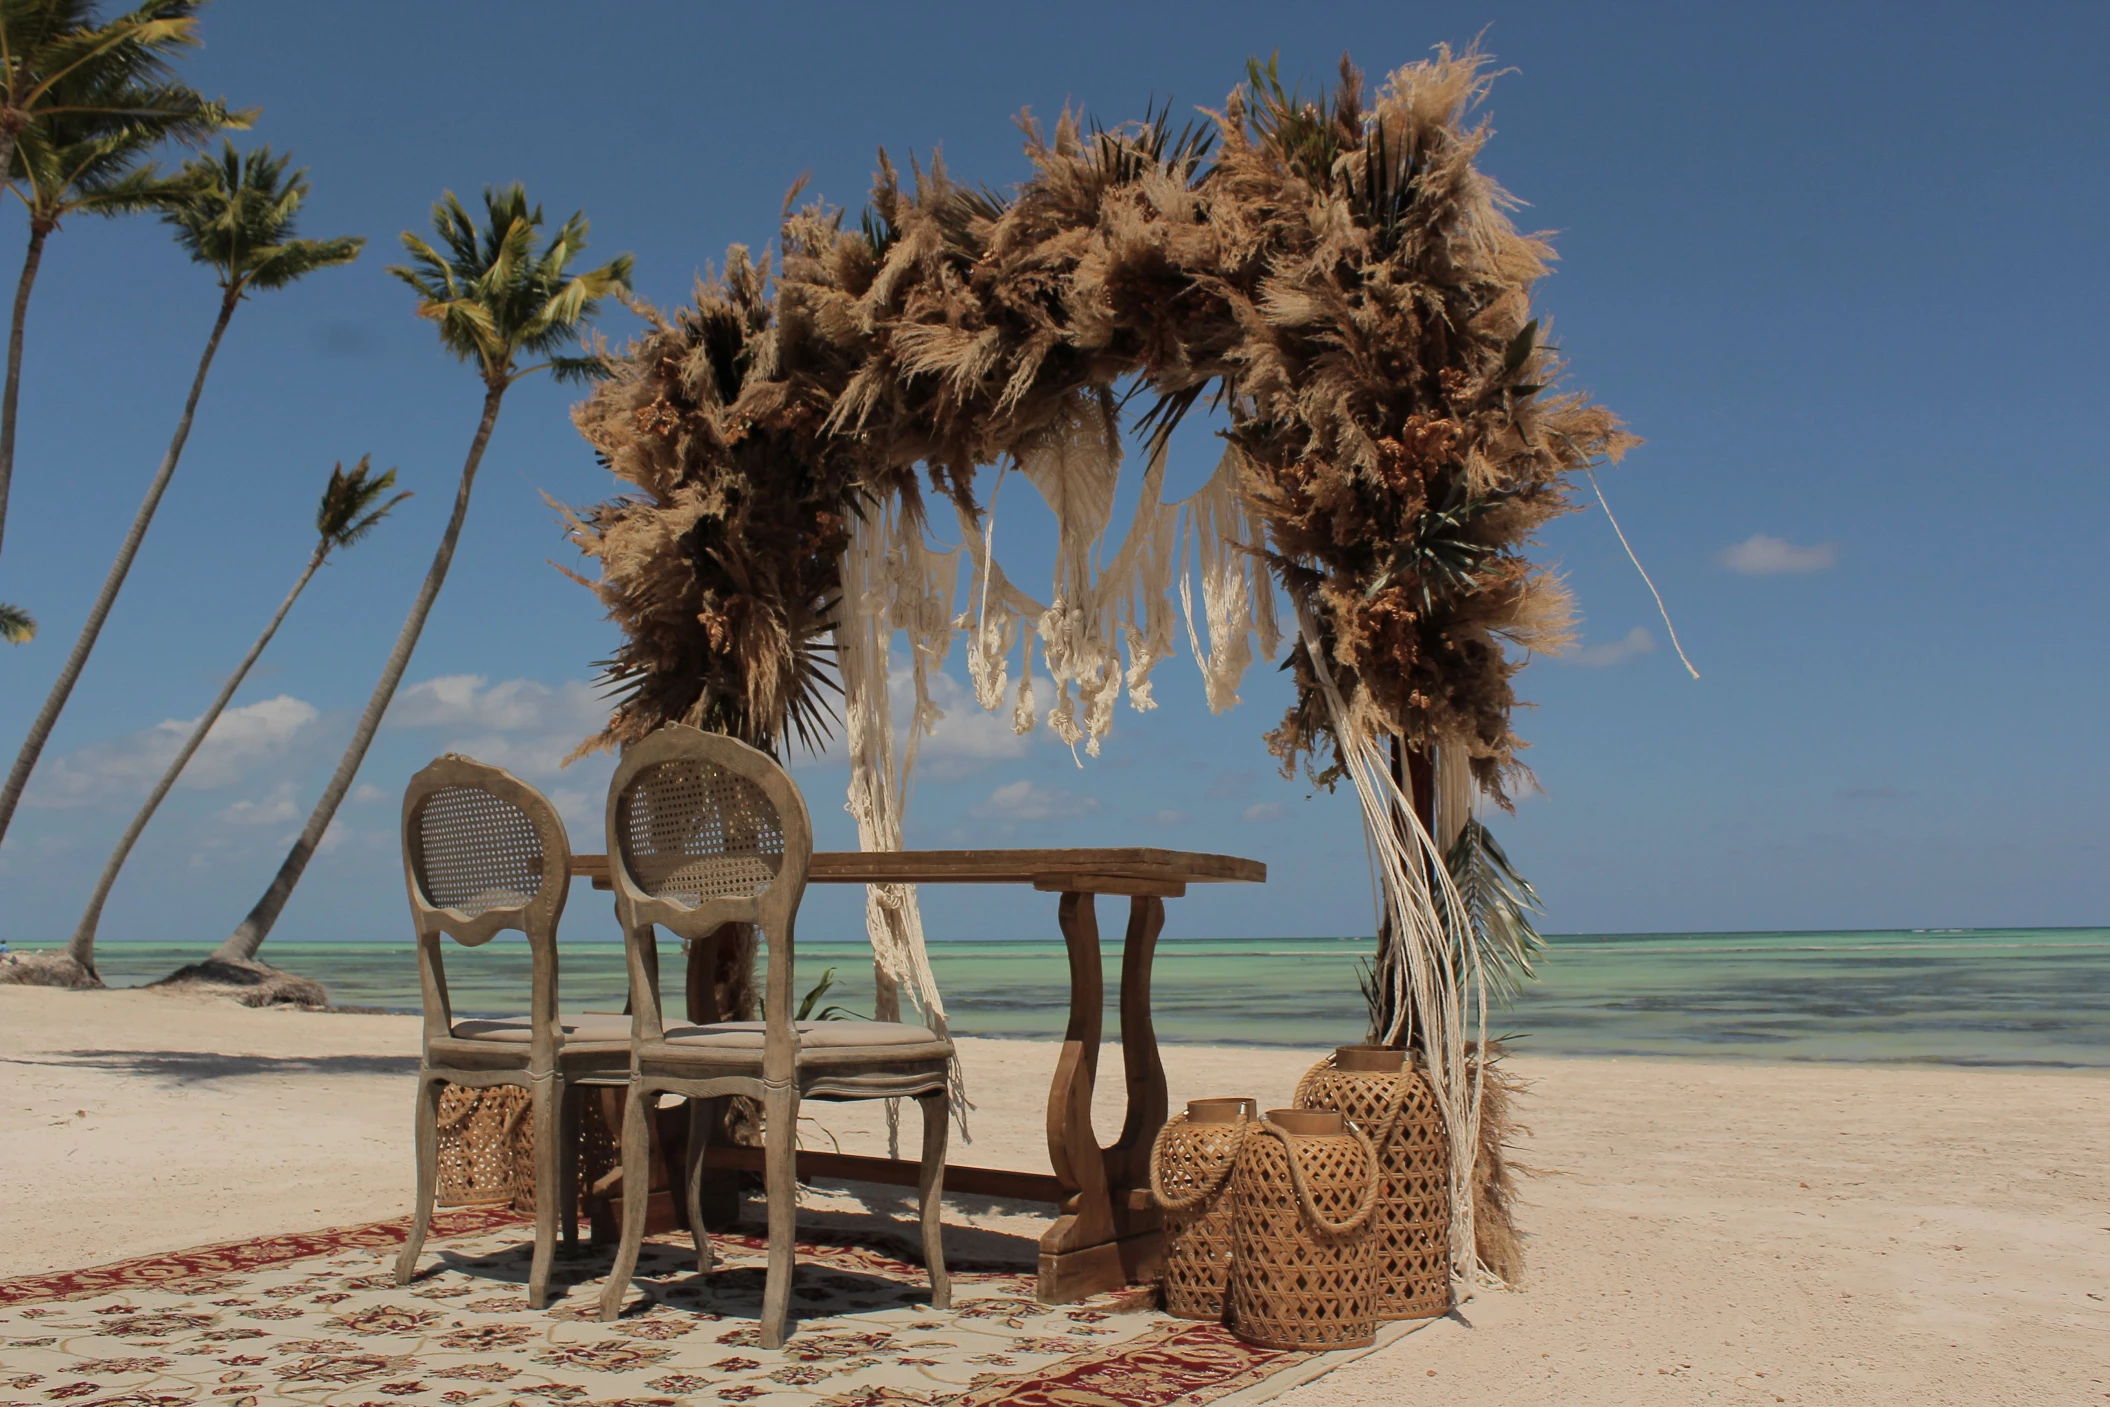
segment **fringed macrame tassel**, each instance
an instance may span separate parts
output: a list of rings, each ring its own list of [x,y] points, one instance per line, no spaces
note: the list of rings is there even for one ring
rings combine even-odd
[[[1272,659],[1282,643],[1272,584],[1252,546],[1261,533],[1237,489],[1243,461],[1229,449],[1208,482],[1188,498],[1169,504],[1160,500],[1167,461],[1161,444],[1146,465],[1133,518],[1117,550],[1092,566],[1109,528],[1119,446],[1095,416],[1083,415],[1020,457],[1019,466],[1057,515],[1058,551],[1050,601],[1044,604],[1016,587],[995,557],[995,490],[982,523],[958,508],[962,542],[972,567],[970,606],[952,625],[969,633],[967,665],[977,703],[991,713],[1005,706],[1011,649],[1026,641],[1012,721],[1021,734],[1043,721],[1067,744],[1098,756],[1124,685],[1136,711],[1155,708],[1151,677],[1157,664],[1173,654],[1180,614],[1214,712],[1237,704],[1239,683],[1257,656]],[[1044,717],[1039,717],[1030,662],[1035,640],[1056,694]],[[1200,576],[1201,607],[1196,609],[1193,578]],[[1177,613],[1171,599],[1176,581],[1180,603]]]
[[[921,739],[943,716],[929,697],[929,665],[949,650],[952,594],[958,571],[957,553],[932,552],[897,498],[855,522],[843,566],[843,603],[835,631],[851,766],[847,808],[856,822],[862,851],[902,850],[907,791]],[[874,952],[879,1006],[899,1012],[899,994],[906,989],[930,1027],[943,1037],[949,1026],[927,952],[915,887],[904,884],[867,885],[866,922]],[[916,706],[898,762],[890,696],[889,646],[898,629],[907,633]],[[949,1072],[953,1113],[964,1140],[971,1142],[967,1116],[971,1107],[957,1057]],[[890,1147],[898,1142],[898,1129],[890,1109]]]

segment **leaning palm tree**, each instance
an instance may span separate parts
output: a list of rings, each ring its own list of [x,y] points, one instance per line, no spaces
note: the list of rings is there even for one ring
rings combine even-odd
[[[398,493],[383,503],[376,503],[395,485],[395,470],[370,477],[370,457],[363,457],[348,474],[340,462],[333,469],[315,515],[317,539],[305,565],[286,597],[193,729],[119,841],[104,868],[92,896],[63,955],[87,979],[82,985],[101,985],[94,963],[94,947],[103,907],[134,845],[312,578],[334,552],[348,549],[366,537],[410,493]]]
[[[215,323],[200,359],[175,434],[75,644],[36,718],[0,793],[0,840],[4,838],[23,790],[107,618],[180,459],[211,364],[235,310],[254,291],[284,288],[317,269],[349,263],[357,257],[365,241],[355,236],[319,241],[295,237],[296,218],[309,190],[303,169],[286,174],[287,158],[262,147],[243,157],[228,143],[220,156],[195,158],[178,172],[187,189],[169,204],[163,216],[192,260],[215,271],[222,291]]]
[[[35,637],[38,628],[34,620],[25,610],[7,603],[0,602],[0,639],[12,644],[25,643]]]
[[[603,368],[599,357],[560,355],[558,349],[579,341],[603,298],[628,291],[633,260],[627,253],[592,271],[572,275],[567,269],[585,248],[588,223],[581,212],[570,217],[538,252],[536,231],[544,224],[540,206],[530,207],[522,185],[484,192],[487,222],[481,229],[451,191],[433,209],[433,223],[440,247],[408,231],[401,238],[412,262],[389,270],[418,293],[417,313],[435,322],[444,348],[476,369],[484,385],[482,412],[462,470],[454,507],[432,563],[346,751],[304,828],[262,897],[209,962],[259,972],[254,961],[349,789],[405,671],[448,571],[468,508],[474,480],[508,388],[532,372],[547,369],[560,379],[591,379]],[[541,358],[523,367],[521,358]]]
[[[12,308],[4,384],[0,392],[0,530],[3,534],[15,450],[26,315],[46,242],[68,216],[85,213],[106,218],[163,209],[184,190],[180,179],[169,179],[144,164],[149,153],[169,140],[195,142],[220,129],[247,127],[249,114],[231,112],[179,85],[127,85],[108,93],[91,94],[80,108],[48,114],[16,136],[7,188],[24,202],[29,219],[28,242]],[[92,72],[87,80],[105,81]]]
[[[197,43],[196,0],[150,0],[115,20],[97,25],[93,0],[0,0],[0,169],[11,183],[28,177],[16,153],[19,147],[68,148],[96,135],[115,136],[129,158],[113,162],[114,153],[98,157],[84,190],[122,176],[114,167],[134,163],[143,150],[167,139],[198,140],[223,127],[247,127],[252,113],[233,113],[172,80],[168,59]],[[64,184],[53,186],[50,178],[64,171],[44,162],[45,181],[24,199],[31,206],[31,239],[14,306],[4,398],[0,408],[0,536],[4,531],[15,440],[16,406],[24,317],[44,242],[57,220],[41,227],[38,212],[63,199]],[[121,213],[115,206],[99,213]]]

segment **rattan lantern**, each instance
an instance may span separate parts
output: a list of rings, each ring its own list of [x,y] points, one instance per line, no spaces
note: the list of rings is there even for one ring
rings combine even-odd
[[[1368,1137],[1333,1111],[1273,1110],[1244,1138],[1232,1176],[1233,1246],[1227,1310],[1232,1333],[1252,1344],[1279,1349],[1320,1350],[1372,1344],[1377,1326],[1375,1247],[1369,1228],[1379,1183],[1375,1151]]]
[[[1152,1194],[1164,1214],[1163,1292],[1165,1312],[1185,1319],[1220,1320],[1223,1315],[1232,1259],[1232,1208],[1229,1180],[1241,1145],[1254,1123],[1256,1103],[1247,1097],[1189,1100],[1186,1113],[1174,1116],[1153,1144],[1150,1171]]]
[[[1381,1319],[1424,1318],[1445,1314],[1451,1306],[1449,1148],[1440,1108],[1424,1076],[1407,1062],[1401,1049],[1349,1045],[1314,1067],[1299,1084],[1294,1101],[1299,1108],[1335,1110],[1368,1133],[1377,1152],[1380,1182],[1372,1224],[1378,1283],[1378,1314]]]
[[[529,1090],[509,1085],[476,1087],[448,1084],[442,1093],[437,1118],[438,1141],[437,1204],[445,1206],[513,1202],[532,1189],[532,1156],[521,1157],[520,1143],[532,1137]]]

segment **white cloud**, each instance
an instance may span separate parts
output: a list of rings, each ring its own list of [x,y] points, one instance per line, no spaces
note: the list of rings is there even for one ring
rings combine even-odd
[[[943,714],[921,741],[918,769],[937,779],[954,779],[976,773],[995,761],[1025,756],[1030,746],[1030,736],[1013,732],[1010,706],[995,714],[983,711],[967,687],[948,673],[932,674],[929,684],[932,705]],[[890,675],[890,705],[896,718],[905,726],[914,715],[913,678],[904,670]],[[1052,697],[1051,687],[1035,690],[1039,697]]]
[[[391,795],[384,789],[369,783],[360,783],[352,791],[350,800],[355,803],[371,803],[387,799]]]
[[[434,677],[401,689],[391,705],[386,721],[396,727],[474,727],[500,732],[537,731],[560,725],[581,727],[585,732],[597,732],[606,720],[608,709],[585,681],[568,680],[554,689],[538,681],[519,677],[488,686],[485,676],[461,674]]]
[[[1153,823],[1167,827],[1175,827],[1185,824],[1189,818],[1187,813],[1174,809],[1162,809],[1155,812],[1152,817]]]
[[[1242,812],[1241,819],[1252,823],[1272,821],[1283,817],[1286,813],[1286,808],[1279,802],[1265,802],[1249,806]]]
[[[1762,533],[1754,533],[1749,539],[1719,551],[1715,559],[1719,565],[1740,575],[1753,576],[1812,574],[1832,569],[1837,563],[1839,554],[1836,544],[1827,542],[1805,547]]]
[[[390,727],[443,730],[441,751],[458,752],[527,777],[547,777],[558,773],[562,762],[583,739],[600,731],[607,721],[608,707],[583,680],[568,680],[555,688],[523,677],[488,685],[484,676],[461,674],[426,679],[399,691],[386,717]]]
[[[595,851],[602,848],[600,843],[605,835],[605,788],[595,792],[572,788],[553,788],[546,793],[561,818],[574,845],[584,850]]]
[[[110,741],[90,746],[51,762],[42,770],[26,801],[33,806],[59,807],[91,805],[119,797],[130,799],[142,796],[166,770],[198,719],[170,719]],[[185,770],[180,785],[187,788],[210,789],[236,785],[263,765],[284,756],[319,716],[317,708],[301,699],[283,695],[227,710],[218,719]]]
[[[261,800],[237,800],[220,813],[220,819],[228,824],[247,827],[287,825],[302,815],[294,800],[293,785],[284,781],[267,797]]]
[[[977,818],[1019,821],[1045,820],[1084,815],[1100,809],[1097,799],[1056,789],[1041,788],[1026,778],[995,788],[985,801],[969,809]]]
[[[1617,666],[1655,652],[1657,645],[1652,635],[1646,628],[1637,626],[1618,640],[1583,647],[1568,655],[1555,657],[1565,663],[1590,668],[1603,668]]]

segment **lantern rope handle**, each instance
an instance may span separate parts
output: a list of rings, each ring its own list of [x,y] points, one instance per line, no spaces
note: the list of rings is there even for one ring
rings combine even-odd
[[[1368,1222],[1375,1208],[1381,1180],[1375,1150],[1368,1135],[1353,1123],[1344,1121],[1344,1127],[1363,1148],[1369,1173],[1368,1181],[1359,1206],[1345,1221],[1331,1222],[1319,1212],[1310,1192],[1292,1135],[1263,1116],[1258,1122],[1260,1129],[1277,1137],[1283,1144],[1291,1175],[1292,1183],[1304,1212],[1321,1230],[1334,1235],[1351,1233],[1360,1229]]]
[[[1149,1166],[1150,1190],[1161,1210],[1177,1213],[1191,1209],[1219,1191],[1227,1179],[1248,1133],[1252,1122],[1241,1109],[1234,1123],[1231,1137],[1220,1166],[1210,1170],[1212,1174],[1191,1196],[1180,1196],[1167,1191],[1162,1180],[1160,1153],[1165,1137],[1176,1127],[1189,1122],[1189,1116],[1184,1112],[1175,1115],[1161,1129],[1152,1146]]]

